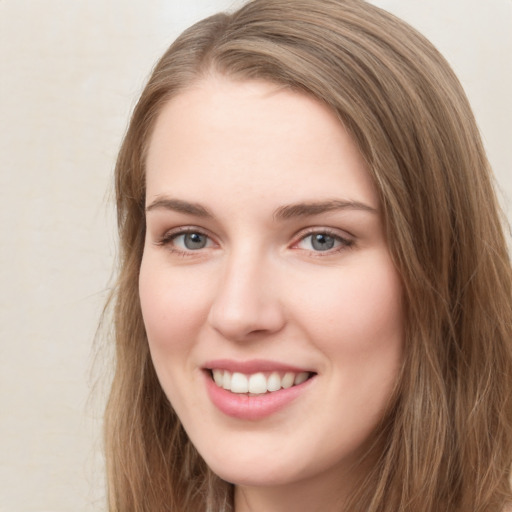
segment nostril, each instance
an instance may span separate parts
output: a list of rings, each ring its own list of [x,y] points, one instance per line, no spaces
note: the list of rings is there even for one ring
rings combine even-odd
[[[264,286],[261,278],[244,264],[243,269],[225,277],[211,305],[208,315],[208,325],[225,338],[234,341],[251,341],[280,331],[286,323],[284,312],[280,303],[272,294],[271,287]]]

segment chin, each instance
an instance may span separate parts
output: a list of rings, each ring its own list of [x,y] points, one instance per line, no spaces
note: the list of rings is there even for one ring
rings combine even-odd
[[[299,453],[298,449],[291,453],[281,452],[273,449],[271,454],[267,451],[258,450],[254,452],[241,454],[239,450],[234,449],[228,457],[225,452],[220,454],[206,454],[205,461],[211,470],[222,479],[237,486],[250,487],[272,487],[287,486],[299,483],[306,485],[307,482],[316,480],[318,476],[330,474],[332,470],[338,476],[342,467],[328,455],[320,461],[316,461],[306,453]]]
[[[285,460],[282,456],[275,456],[275,454],[265,454],[259,453],[258,455],[241,457],[239,453],[233,452],[232,457],[228,456],[212,456],[204,458],[206,463],[213,472],[222,479],[235,485],[260,487],[285,485],[295,481],[303,479],[306,475],[304,474],[305,468],[298,467],[297,462],[289,461]]]
[[[266,487],[286,485],[302,479],[300,475],[293,474],[286,472],[274,470],[268,464],[265,466],[261,466],[257,468],[237,468],[224,465],[218,468],[210,467],[214,473],[222,479],[237,486],[250,487]]]

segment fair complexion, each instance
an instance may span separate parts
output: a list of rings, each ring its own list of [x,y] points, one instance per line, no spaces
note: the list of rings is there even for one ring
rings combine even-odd
[[[402,288],[386,244],[377,195],[363,160],[347,131],[329,109],[310,97],[261,81],[235,81],[211,75],[170,100],[162,109],[150,141],[147,162],[147,232],[140,274],[140,298],[152,359],[161,384],[194,445],[215,473],[235,485],[235,512],[337,511],[358,475],[358,462],[391,397],[401,364],[403,344]]]

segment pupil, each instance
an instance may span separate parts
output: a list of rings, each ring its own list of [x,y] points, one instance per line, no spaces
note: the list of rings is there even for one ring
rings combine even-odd
[[[184,238],[184,244],[187,249],[200,249],[206,247],[206,237],[198,233],[187,233]]]
[[[333,248],[335,242],[334,238],[328,235],[324,234],[315,234],[312,239],[312,245],[315,250],[324,251],[328,250]]]

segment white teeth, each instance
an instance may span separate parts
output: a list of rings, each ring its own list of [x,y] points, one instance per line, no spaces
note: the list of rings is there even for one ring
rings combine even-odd
[[[291,372],[287,372],[284,376],[281,383],[282,387],[285,389],[292,387],[294,383],[295,378],[295,374]]]
[[[297,374],[294,380],[294,385],[298,385],[306,381],[307,380],[309,375],[308,372],[302,372],[298,374]]]
[[[231,391],[235,393],[245,393],[249,392],[249,384],[247,376],[241,373],[236,372],[232,374],[231,383]]]
[[[277,391],[282,388],[281,387],[281,380],[280,376],[277,372],[273,372],[269,377],[267,381],[267,390],[270,392]]]
[[[295,385],[301,384],[309,378],[310,372],[299,372],[301,373],[288,372],[281,374],[278,372],[273,372],[267,376],[262,372],[248,375],[238,372],[232,373],[226,370],[214,369],[212,371],[213,379],[217,386],[238,394],[244,394],[257,395],[289,388]]]
[[[223,380],[222,387],[227,390],[230,390],[231,388],[231,373],[227,371],[225,371],[223,376]]]
[[[267,392],[267,381],[263,373],[257,373],[250,376],[249,381],[249,392],[256,394],[262,394]]]
[[[213,377],[215,382],[219,387],[223,387],[223,374],[222,370],[216,369],[214,370],[213,371]]]

